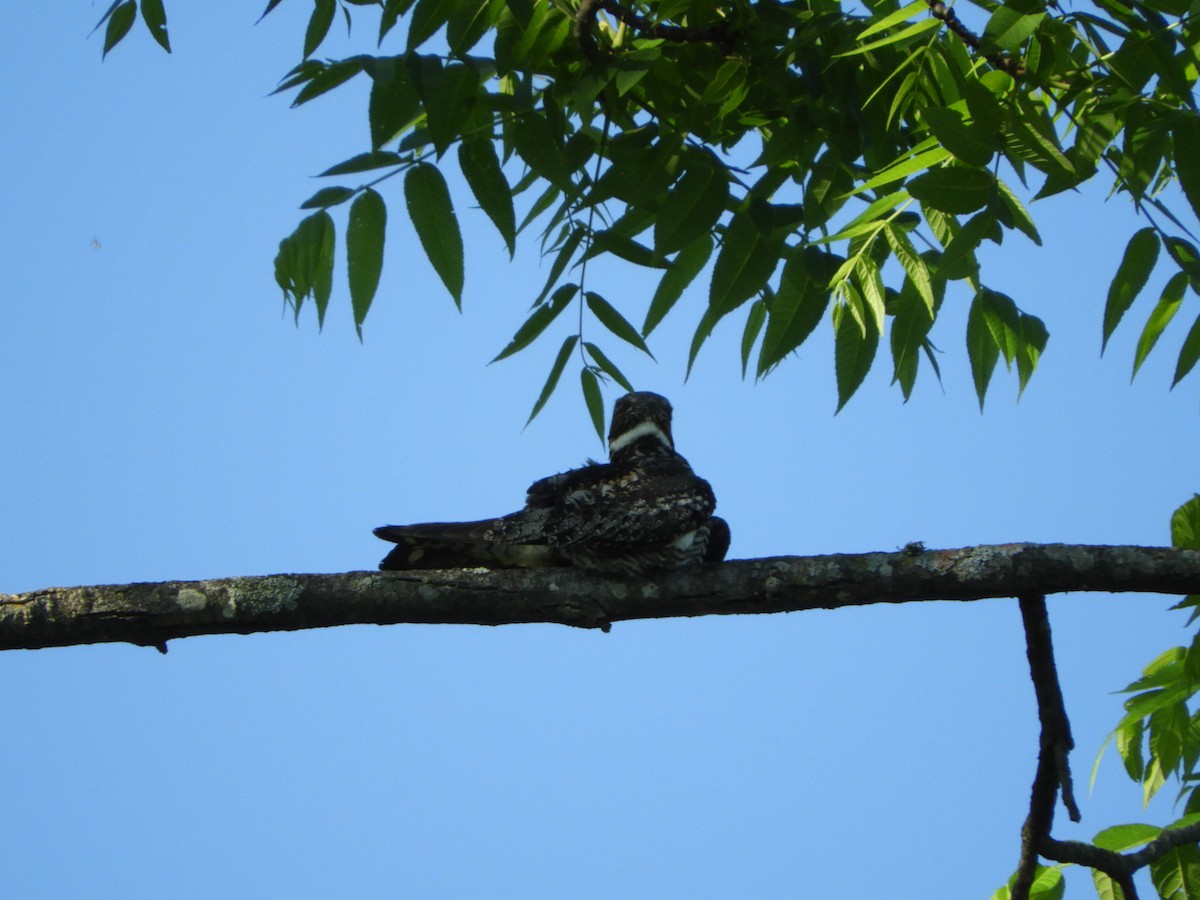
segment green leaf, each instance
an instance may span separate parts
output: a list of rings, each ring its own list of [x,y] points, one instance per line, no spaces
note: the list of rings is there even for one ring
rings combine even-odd
[[[171,52],[165,11],[162,0],[141,0],[141,11],[143,20],[155,41],[167,52]]]
[[[713,248],[713,241],[709,235],[704,234],[685,247],[676,255],[669,268],[664,274],[657,287],[647,312],[642,328],[642,336],[648,336],[653,331],[680,298],[682,294],[708,262]]]
[[[974,216],[961,226],[945,248],[938,260],[938,272],[940,277],[948,279],[959,277],[976,278],[979,266],[974,254],[986,236],[998,228],[994,213],[989,209],[985,209]]]
[[[528,112],[516,118],[509,133],[512,144],[517,153],[534,173],[570,195],[575,191],[569,167],[559,142],[559,137],[545,116],[534,112]]]
[[[909,181],[906,186],[910,194],[925,205],[949,214],[967,214],[984,207],[997,192],[996,179],[989,171],[952,165],[931,170]]]
[[[985,319],[986,299],[988,292],[981,291],[976,294],[969,311],[967,329],[967,348],[977,395],[982,413],[987,388],[996,364],[999,358],[1000,352]]]
[[[763,235],[745,210],[736,214],[728,226],[714,265],[709,294],[709,306],[719,318],[727,314],[754,295],[765,285],[778,264],[783,244],[783,235]]]
[[[381,196],[368,187],[351,206],[346,236],[348,278],[355,324],[360,340],[362,336],[362,326],[377,289],[382,267],[386,225],[386,206]]]
[[[106,28],[102,59],[127,35],[135,20],[137,11],[136,3],[132,0],[128,0],[113,8],[108,16],[108,24]]]
[[[1018,400],[1028,383],[1047,344],[1049,335],[1047,330],[1041,319],[1021,312],[1019,320],[1020,334],[1019,352],[1016,359],[1019,377]]]
[[[550,272],[542,290],[534,301],[534,305],[539,305],[561,276],[586,234],[585,229],[577,226],[571,231],[563,242],[555,259],[551,266]]]
[[[1176,175],[1193,211],[1193,215],[1200,219],[1200,121],[1194,111],[1181,111],[1171,131]]]
[[[603,352],[599,346],[589,342],[584,342],[583,346],[588,354],[603,372],[614,379],[626,392],[633,392],[634,388],[631,383],[620,370]]]
[[[378,149],[389,142],[413,124],[421,115],[421,99],[412,81],[402,57],[390,57],[375,60],[369,71],[373,79],[368,108],[368,114],[372,147]]]
[[[1110,286],[1104,314],[1102,346],[1102,354],[1114,329],[1146,283],[1159,255],[1160,241],[1153,227],[1146,227],[1135,233],[1128,243],[1121,262]]]
[[[406,173],[404,189],[408,213],[427,256],[460,309],[464,279],[464,252],[462,239],[445,179],[436,167],[427,163],[418,163]]]
[[[1200,358],[1200,316],[1198,316],[1185,338],[1184,342],[1179,355],[1172,383],[1172,388],[1188,374]]]
[[[884,233],[893,252],[926,305],[931,317],[934,312],[935,302],[932,279],[928,268],[905,233],[900,229],[890,224],[884,228]]]
[[[378,39],[380,45],[389,31],[393,28],[399,17],[406,13],[413,4],[414,0],[386,0],[381,18]]]
[[[298,93],[291,105],[294,108],[304,104],[344,83],[358,74],[363,70],[363,57],[352,57],[347,59],[328,64],[312,63],[319,68],[316,73]]]
[[[811,243],[828,244],[855,237],[868,231],[881,227],[880,218],[903,202],[912,200],[907,190],[900,190],[884,196],[872,202],[834,235]]]
[[[704,234],[710,233],[724,210],[729,196],[729,189],[726,171],[714,164],[708,154],[698,154],[693,158],[701,161],[689,165],[683,176],[667,196],[657,217],[654,230],[654,244],[658,254],[668,254],[687,246]]]
[[[446,37],[452,56],[462,57],[496,24],[500,12],[504,7],[504,0],[476,0],[469,2],[459,1],[447,24]]]
[[[320,45],[327,35],[336,11],[336,0],[315,0],[313,13],[310,17],[305,36],[304,43],[303,58],[307,59]]]
[[[503,173],[493,142],[490,138],[467,140],[460,144],[458,154],[460,168],[478,203],[500,233],[512,258],[515,252],[516,228],[511,189]]]
[[[763,375],[804,342],[811,334],[823,316],[830,300],[829,277],[838,267],[838,258],[816,248],[810,247],[790,257],[783,267],[778,289],[770,299],[766,330],[760,350],[757,368],[759,377]]]
[[[1042,241],[1040,235],[1029,213],[1013,191],[1004,181],[997,179],[998,196],[1008,216],[1005,221],[1020,230],[1037,245],[1041,247]]]
[[[990,48],[1004,52],[1015,51],[1031,35],[1037,30],[1038,26],[1045,17],[1045,12],[1026,14],[1009,7],[997,7],[985,27],[983,38]]]
[[[605,419],[605,413],[603,399],[598,379],[592,369],[586,367],[581,370],[581,386],[587,408],[593,425],[599,438],[603,444],[605,437],[604,431]]]
[[[459,139],[475,105],[480,88],[480,75],[473,67],[458,63],[451,64],[433,69],[438,74],[427,83],[423,75],[419,89],[424,100],[428,128],[438,157],[442,156],[452,143]]]
[[[524,349],[543,333],[546,329],[568,305],[578,291],[578,286],[573,284],[563,286],[556,290],[548,302],[537,306],[529,317],[519,328],[510,342],[490,363],[494,363],[510,356]]]
[[[860,255],[852,258],[855,283],[863,300],[866,311],[870,312],[873,326],[877,333],[881,333],[884,326],[886,307],[885,293],[880,268],[873,258],[865,255]]]
[[[906,403],[911,396],[918,370],[920,353],[932,321],[924,304],[916,294],[915,290],[907,291],[901,290],[899,297],[899,305],[893,319],[890,331],[890,342],[893,360],[893,383],[899,383]]]
[[[910,43],[931,32],[938,30],[941,26],[940,20],[929,18],[919,21],[887,36],[860,46],[852,50],[837,54],[833,58],[847,57],[870,52],[890,45],[902,43]]]
[[[630,344],[648,355],[653,359],[653,355],[639,332],[613,307],[605,299],[595,292],[588,291],[585,295],[588,308],[600,323],[616,336]]]
[[[593,233],[591,245],[584,255],[584,259],[591,259],[603,253],[608,253],[633,264],[646,267],[665,269],[669,264],[663,257],[644,245],[620,232],[617,227]]]
[[[1145,761],[1143,753],[1144,741],[1144,722],[1139,718],[1125,724],[1114,731],[1115,742],[1127,774],[1135,782],[1140,783],[1145,772]]]
[[[288,237],[281,241],[275,261],[275,277],[284,294],[285,300],[293,307],[297,320],[304,300],[311,295],[317,308],[318,326],[322,327],[331,292],[334,257],[335,232],[334,223],[328,213],[322,211],[306,217]]]
[[[861,327],[846,303],[839,303],[833,309],[833,320],[835,335],[835,369],[838,397],[837,411],[841,410],[862,383],[872,364],[878,345],[878,336],[872,320],[866,319],[865,328]],[[846,290],[853,292],[854,288],[847,283]]]
[[[984,322],[991,334],[994,343],[1009,367],[1016,360],[1021,346],[1021,334],[1018,308],[1013,300],[1004,294],[985,289],[979,294]]]
[[[1189,281],[1185,273],[1177,272],[1168,282],[1164,288],[1158,302],[1148,318],[1137,343],[1133,365],[1131,380],[1135,377],[1141,366],[1157,342],[1163,331],[1179,309]]]
[[[889,14],[874,22],[857,35],[857,40],[862,41],[875,34],[886,30],[917,15],[927,12],[928,6],[925,0],[913,0],[915,1]]]
[[[854,188],[852,194],[860,194],[903,179],[917,172],[921,172],[934,167],[948,159],[951,155],[948,149],[939,145],[935,138],[930,138],[900,158],[879,170],[869,178]]]
[[[1200,896],[1200,849],[1194,844],[1186,844],[1176,848],[1150,864],[1151,879],[1160,897],[1166,900],[1191,900]]]
[[[409,26],[407,42],[407,49],[410,53],[438,32],[448,20],[459,4],[459,0],[418,0],[409,19]]]
[[[553,364],[547,379],[526,423],[526,428],[541,411],[557,386],[567,362],[579,339],[578,335],[571,335],[565,339]]]
[[[956,157],[971,166],[986,166],[997,152],[998,148],[993,135],[982,128],[966,124],[961,113],[949,108],[927,107],[921,111],[922,117],[944,148],[950,151]]]
[[[1172,546],[1177,548],[1184,549],[1200,550],[1200,495],[1194,495],[1193,498],[1181,505],[1173,514],[1171,521]]]
[[[768,308],[766,301],[760,299],[754,302],[749,310],[743,332],[741,347],[742,377],[745,378],[748,369],[749,359],[754,345],[766,321]]]
[[[1200,292],[1200,254],[1194,245],[1183,239],[1175,237],[1167,237],[1164,242],[1171,257],[1188,277],[1193,290]]]
[[[376,150],[371,152],[362,153],[333,166],[320,173],[319,177],[359,173],[386,167],[402,165],[409,161],[409,157],[392,152]]]
[[[332,186],[323,188],[301,204],[300,209],[323,209],[338,205],[348,200],[358,192],[354,189],[342,186]]]

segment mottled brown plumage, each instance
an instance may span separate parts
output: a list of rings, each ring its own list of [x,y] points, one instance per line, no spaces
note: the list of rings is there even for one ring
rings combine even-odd
[[[524,509],[505,516],[473,522],[385,526],[375,529],[375,535],[398,544],[380,564],[380,569],[535,566],[575,566],[604,574],[632,575],[673,570],[690,564],[723,560],[729,544],[729,525],[713,515],[716,500],[708,483],[695,475],[686,460],[675,451],[671,431],[671,407],[666,398],[648,391],[625,394],[615,405],[609,435],[610,462],[590,464],[539,480],[529,487]]]

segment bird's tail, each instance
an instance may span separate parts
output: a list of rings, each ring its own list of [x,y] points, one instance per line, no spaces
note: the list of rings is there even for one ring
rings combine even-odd
[[[389,525],[374,529],[375,536],[397,544],[380,563],[380,570],[436,569],[484,566],[490,568],[559,566],[568,564],[556,549],[545,545],[500,543],[482,539],[483,532],[496,523],[490,519],[476,522],[456,523],[430,523],[400,526]]]

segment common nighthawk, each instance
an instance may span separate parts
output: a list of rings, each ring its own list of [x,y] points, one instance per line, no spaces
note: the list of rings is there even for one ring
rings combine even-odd
[[[709,483],[695,475],[686,460],[675,451],[671,431],[672,408],[666,398],[651,392],[633,392],[616,400],[608,440],[610,462],[585,466],[539,480],[529,487],[524,510],[497,518],[465,523],[433,523],[375,528],[376,536],[398,544],[379,565],[384,570],[424,568],[575,566],[598,573],[626,576],[673,570],[695,563],[723,561],[731,537],[727,522],[712,515],[716,501]]]

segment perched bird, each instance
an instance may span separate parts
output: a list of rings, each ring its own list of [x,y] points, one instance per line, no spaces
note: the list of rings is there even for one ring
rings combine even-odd
[[[384,570],[423,568],[575,566],[598,573],[627,576],[674,570],[694,563],[723,561],[731,537],[727,522],[713,515],[716,501],[709,483],[695,475],[686,460],[675,451],[671,431],[671,406],[667,399],[650,391],[625,394],[615,404],[608,440],[610,462],[584,466],[539,480],[529,487],[524,509],[502,517],[466,523],[433,523],[375,528],[376,536],[398,544],[379,565]]]

